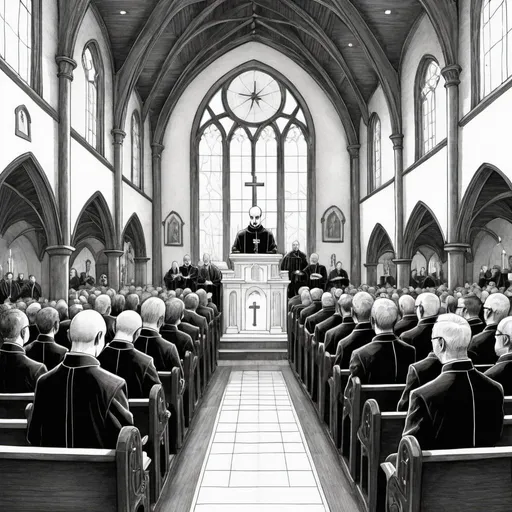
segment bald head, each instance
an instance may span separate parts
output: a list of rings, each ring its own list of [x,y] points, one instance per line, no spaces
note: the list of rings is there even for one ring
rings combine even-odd
[[[319,259],[319,257],[317,253],[312,253],[310,256],[310,264],[312,264],[314,265],[318,263]]]
[[[149,297],[142,305],[141,310],[141,314],[143,325],[148,327],[153,328],[159,329],[164,322],[165,316],[165,304],[160,298],[156,297]]]
[[[106,331],[106,325],[104,320],[98,312],[93,310],[88,310],[82,312],[73,318],[71,322],[68,335],[72,345],[71,352],[80,352],[90,354],[96,356],[100,353],[104,346],[104,338]]]
[[[440,305],[440,301],[438,297],[434,293],[426,292],[427,293],[422,293],[417,297],[415,302],[415,306],[417,306],[417,315],[419,319],[435,316],[439,314]]]
[[[261,223],[262,217],[262,211],[260,207],[258,206],[254,206],[249,210],[250,224],[250,225],[254,227],[258,227]]]
[[[197,308],[199,305],[199,298],[197,294],[192,292],[190,293],[184,297],[184,304],[186,309],[195,312]]]
[[[376,333],[388,332],[392,332],[395,324],[398,318],[398,309],[396,304],[392,300],[385,298],[379,298],[374,303],[371,310],[371,319]]]
[[[370,321],[371,312],[374,301],[373,297],[369,293],[365,292],[358,292],[353,296],[352,307],[352,315],[357,323],[366,322]]]
[[[15,343],[22,346],[29,340],[29,321],[27,315],[21,311],[16,309],[4,310],[0,315],[0,335],[3,341],[6,342]]]
[[[177,298],[173,298],[168,300],[166,304],[166,323],[168,324],[175,325],[179,324],[182,318],[185,307],[183,301]]]
[[[400,310],[403,316],[408,315],[414,314],[414,311],[415,301],[412,296],[408,295],[402,295],[399,299],[398,303],[399,305]]]
[[[333,295],[329,292],[324,292],[321,298],[322,308],[330,308],[334,307],[335,303],[335,301]]]
[[[323,290],[319,288],[313,288],[310,293],[313,301],[321,301],[323,293]]]
[[[495,293],[488,296],[484,304],[484,319],[487,325],[497,324],[503,319],[508,316],[510,308],[510,302],[508,297],[501,293]]]
[[[94,309],[103,316],[105,315],[109,315],[111,310],[111,299],[109,295],[105,294],[100,294],[96,299],[94,303]]]
[[[138,337],[142,328],[142,318],[134,311],[129,310],[121,312],[117,317],[116,322],[116,332],[115,339],[121,339],[127,341],[134,342]]]
[[[460,316],[452,313],[448,313],[439,316],[433,328],[432,335],[432,344],[434,353],[443,364],[450,360],[468,358],[467,351],[471,338],[471,329],[467,321]]]

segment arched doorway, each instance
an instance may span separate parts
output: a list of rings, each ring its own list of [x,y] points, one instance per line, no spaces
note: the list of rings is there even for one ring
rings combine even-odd
[[[367,284],[372,285],[389,283],[394,284],[396,280],[396,267],[393,261],[395,258],[395,253],[393,245],[387,232],[379,222],[375,226],[371,234],[368,245],[366,258],[367,278]]]
[[[144,232],[138,215],[134,213],[127,222],[121,238],[123,246],[122,245],[123,254],[121,257],[121,287],[132,284],[139,286],[145,285],[147,280],[147,256]]]

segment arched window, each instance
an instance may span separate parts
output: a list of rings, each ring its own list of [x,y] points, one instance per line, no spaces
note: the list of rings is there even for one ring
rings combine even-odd
[[[436,115],[436,100],[437,88],[440,80],[441,72],[438,63],[432,58],[425,58],[418,69],[416,95],[416,109],[417,149],[416,155],[418,159],[433,149],[437,142],[436,131],[437,116]]]
[[[138,112],[134,110],[131,120],[131,182],[140,189],[142,186],[142,168],[141,164],[142,160],[141,155],[141,131],[140,118]]]
[[[507,0],[483,0],[480,18],[480,100],[486,96],[509,78],[512,74],[512,3]]]
[[[299,240],[302,250],[307,251],[311,233],[308,227],[308,181],[310,175],[312,138],[309,117],[293,92],[268,72],[256,68],[233,74],[206,98],[196,118],[195,154],[192,160],[192,169],[197,171],[198,202],[192,186],[192,204],[198,204],[197,221],[199,226],[198,237],[193,231],[193,257],[208,252],[215,261],[226,261],[237,232],[248,225],[248,210],[256,203],[263,211],[263,225],[272,231],[277,241],[279,251],[285,251],[294,240]]]
[[[0,55],[17,73],[26,83],[31,84],[32,66],[33,29],[32,28],[32,0],[7,0],[0,3]]]
[[[95,43],[91,42],[85,46],[82,57],[82,62],[84,70],[86,87],[85,94],[86,101],[85,108],[85,139],[89,144],[101,153],[103,152],[103,124],[102,120],[103,114],[103,72],[100,55],[97,47]]]
[[[369,188],[368,193],[372,192],[381,186],[381,124],[380,119],[375,112],[371,117],[369,125],[370,128],[369,133],[369,168],[370,172],[369,179]]]

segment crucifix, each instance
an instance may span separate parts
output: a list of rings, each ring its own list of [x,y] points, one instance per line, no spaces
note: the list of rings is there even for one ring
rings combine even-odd
[[[252,187],[252,198],[253,206],[257,205],[257,188],[255,187],[263,187],[265,183],[261,182],[257,182],[257,179],[255,174],[253,172],[252,176],[252,180],[251,182],[247,182],[246,181],[245,186],[250,187]]]
[[[248,308],[253,310],[253,327],[257,326],[256,321],[256,311],[261,307],[255,302],[254,301],[252,306],[248,306],[250,307]]]

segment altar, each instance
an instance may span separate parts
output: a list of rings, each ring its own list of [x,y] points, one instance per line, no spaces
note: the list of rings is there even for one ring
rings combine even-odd
[[[266,339],[270,337],[275,340],[286,339],[287,288],[289,283],[288,271],[280,271],[281,254],[231,254],[229,258],[234,269],[222,270],[223,302],[223,338],[234,340],[248,340]]]

